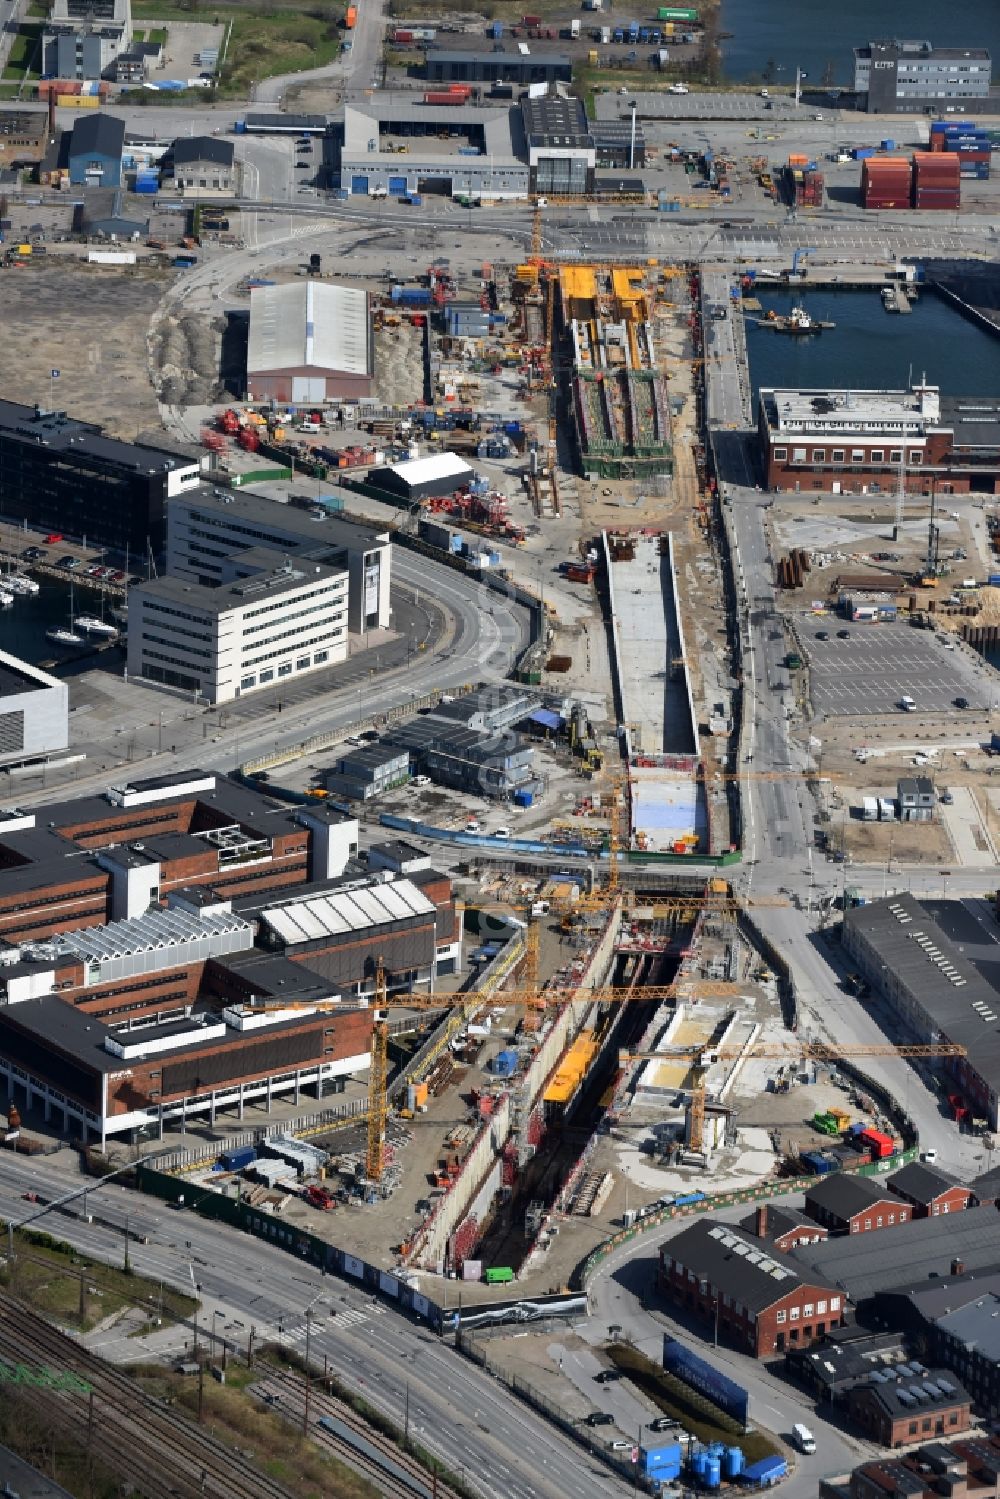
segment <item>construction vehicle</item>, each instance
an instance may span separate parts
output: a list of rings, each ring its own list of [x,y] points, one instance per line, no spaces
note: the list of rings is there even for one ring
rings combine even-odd
[[[337,1203],[335,1196],[329,1189],[323,1186],[310,1184],[305,1188],[304,1199],[311,1205],[323,1211],[329,1211],[336,1207]]]

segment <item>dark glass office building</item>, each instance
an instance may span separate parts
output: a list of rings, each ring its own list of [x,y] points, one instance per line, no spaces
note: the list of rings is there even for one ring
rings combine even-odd
[[[78,539],[122,553],[127,549],[136,556],[162,549],[165,537],[165,512],[167,497],[182,494],[198,486],[200,471],[198,459],[107,437],[98,426],[36,407],[0,400],[0,514],[4,519]]]

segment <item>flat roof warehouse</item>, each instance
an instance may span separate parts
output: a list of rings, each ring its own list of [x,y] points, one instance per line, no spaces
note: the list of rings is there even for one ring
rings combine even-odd
[[[961,901],[919,901],[907,893],[847,911],[844,924],[844,946],[915,1029],[931,1040],[946,1040],[965,1048],[967,1055],[958,1065],[958,1075],[968,1083],[976,1076],[990,1095],[990,1113],[995,1115],[1000,1086],[1000,942]]]

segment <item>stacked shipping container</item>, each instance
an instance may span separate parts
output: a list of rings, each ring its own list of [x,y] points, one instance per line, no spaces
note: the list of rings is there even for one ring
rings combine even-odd
[[[786,171],[789,203],[793,205],[822,207],[823,203],[824,179],[815,162],[802,154],[790,154]]]
[[[862,169],[862,206],[866,209],[894,209],[909,208],[911,201],[912,166],[909,161],[901,157],[873,157],[864,159]]]
[[[984,128],[976,126],[973,122],[941,122],[932,123],[930,141],[931,152],[957,155],[960,166],[960,176],[969,179],[987,180],[990,175],[991,153],[991,136]]]
[[[915,152],[913,159],[913,206],[918,209],[945,210],[957,210],[960,205],[960,164],[957,154],[938,152]]]

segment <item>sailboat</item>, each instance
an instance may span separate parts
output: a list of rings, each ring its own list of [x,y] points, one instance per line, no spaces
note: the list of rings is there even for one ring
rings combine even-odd
[[[39,591],[39,585],[37,581],[22,574],[12,572],[5,575],[2,580],[2,586],[5,591],[21,595],[37,595]]]
[[[81,646],[86,644],[85,638],[70,628],[54,626],[46,630],[46,639],[55,644],[65,646]],[[71,626],[73,621],[73,588],[71,583],[70,594],[70,620]]]
[[[73,623],[76,630],[82,630],[89,634],[93,634],[108,637],[117,637],[118,631],[114,626],[93,615],[83,614],[75,617]]]

